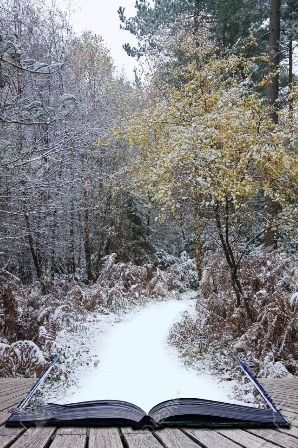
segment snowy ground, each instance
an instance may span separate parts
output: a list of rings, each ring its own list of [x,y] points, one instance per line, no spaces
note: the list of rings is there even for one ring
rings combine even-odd
[[[167,344],[167,338],[170,328],[174,322],[180,318],[182,313],[194,307],[195,301],[191,299],[191,293],[185,293],[181,300],[173,299],[166,301],[151,302],[144,306],[133,310],[128,314],[118,317],[114,315],[101,316],[93,322],[88,322],[87,327],[93,328],[93,332],[83,331],[79,332],[80,338],[73,336],[72,340],[73,346],[81,356],[87,355],[87,359],[94,361],[87,366],[74,364],[75,383],[67,389],[62,386],[55,391],[55,395],[46,397],[58,403],[66,403],[91,400],[108,399],[118,399],[132,402],[147,411],[156,404],[164,400],[182,397],[196,397],[233,403],[239,402],[233,399],[233,381],[221,381],[211,374],[199,372],[191,367],[187,368],[179,359],[178,351]]]

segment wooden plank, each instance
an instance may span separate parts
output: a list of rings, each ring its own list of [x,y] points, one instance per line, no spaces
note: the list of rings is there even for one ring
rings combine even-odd
[[[123,430],[122,433],[123,437],[129,448],[162,448],[162,446],[160,442],[154,437],[153,433],[148,430],[132,431],[134,430],[128,431]]]
[[[155,432],[156,436],[161,440],[163,444],[170,448],[198,448],[198,444],[188,437],[185,433],[180,430],[176,428],[170,429],[166,428]]]
[[[296,396],[296,394],[298,387],[295,385],[291,386],[293,387],[288,387],[285,385],[279,384],[281,385],[273,387],[275,386],[266,387],[267,392],[271,395],[279,395],[285,393],[290,396]]]
[[[0,426],[4,424],[10,415],[10,412],[2,411],[0,413]]]
[[[298,401],[297,396],[298,391],[291,391],[291,392],[284,389],[282,391],[277,393],[272,393],[271,391],[270,395],[273,400],[278,402],[280,401],[284,402],[286,401],[290,401],[297,405]]]
[[[13,397],[12,399],[8,400],[1,404],[1,402],[0,405],[1,405],[0,412],[6,411],[11,413],[16,408],[18,404],[21,400],[21,397]]]
[[[298,438],[298,428],[294,426],[289,427],[291,428],[279,428],[279,431],[286,433],[294,437]]]
[[[292,393],[291,395],[285,392],[284,390],[284,393],[276,394],[271,393],[270,395],[273,400],[273,401],[280,402],[284,402],[282,403],[289,402],[287,401],[294,403],[292,404],[296,404],[298,403],[297,394]],[[298,394],[298,391],[297,392]]]
[[[280,392],[276,393],[270,393],[270,395],[273,399],[277,401],[282,400],[287,400],[292,401],[297,403],[298,402],[297,395],[298,391],[296,390],[289,391],[289,390],[284,389]]]
[[[27,388],[19,388],[15,389],[11,389],[7,391],[4,391],[2,395],[2,392],[0,398],[0,403],[2,403],[6,400],[12,397],[19,396],[24,396],[27,394],[28,390]]]
[[[56,433],[56,437],[58,435],[87,435],[87,428],[85,427],[65,427],[58,429]]]
[[[283,400],[278,400],[280,401],[274,400],[273,400],[277,405],[278,408],[289,407],[293,408],[294,410],[298,411],[298,404],[297,404],[291,400],[285,399]]]
[[[239,448],[239,445],[214,430],[194,429],[188,430],[190,429],[184,429],[184,433],[185,432],[198,442],[204,445],[205,448],[212,448],[216,447],[225,448]]]
[[[298,410],[298,401],[292,399],[285,396],[283,396],[283,398],[278,399],[278,400],[272,396],[271,396],[274,402],[276,403],[277,407],[288,406],[292,407],[297,410]]]
[[[31,378],[33,377],[27,378],[15,378],[11,377],[9,378],[0,378],[0,385],[2,384],[6,384],[27,383],[35,383],[37,380],[37,378]]]
[[[289,416],[290,418],[298,420],[296,419],[298,419],[298,415],[295,413],[286,409],[282,409],[281,412],[285,415]]]
[[[275,378],[259,378],[258,380],[263,383],[272,383],[276,384],[281,383],[297,383],[298,385],[298,378],[294,376],[287,376],[289,377]]]
[[[28,384],[30,385],[19,385],[15,387],[12,385],[8,387],[1,388],[1,384],[0,387],[0,404],[6,397],[17,394],[19,395],[22,394],[24,395],[28,393],[32,386],[32,385]]]
[[[12,388],[6,388],[2,390],[0,390],[0,403],[2,399],[17,392],[18,393],[22,393],[26,394],[29,390],[30,389],[25,386],[18,386],[20,387]]]
[[[13,384],[17,381],[21,381],[22,383],[22,379],[18,378],[10,377],[6,377],[8,378],[0,378],[0,384]]]
[[[291,407],[295,410],[298,410],[298,403],[297,403],[294,401],[285,397],[283,397],[283,399],[276,400],[275,398],[271,396],[274,402],[278,408],[287,407]]]
[[[270,396],[275,399],[289,399],[294,401],[298,401],[297,394],[298,393],[297,389],[293,390],[295,389],[288,390],[290,389],[281,389],[281,390],[277,392],[273,391],[270,392]]]
[[[2,390],[11,388],[24,387],[30,387],[36,382],[33,380],[27,381],[25,382],[14,379],[14,381],[4,383],[0,381],[0,389]]]
[[[2,394],[12,393],[19,390],[25,390],[29,391],[31,387],[31,385],[21,384],[15,386],[15,385],[12,384],[8,386],[1,387],[1,384],[0,387],[0,396],[2,396]]]
[[[46,448],[50,442],[51,438],[55,431],[55,428],[51,427],[41,427],[39,428],[30,428],[16,440],[12,446],[12,448]],[[9,429],[15,429],[13,428],[6,428]]]
[[[0,378],[0,387],[5,387],[18,385],[31,386],[37,381],[37,379],[31,378],[23,378],[25,379],[17,378],[10,378],[6,380],[2,378]]]
[[[9,377],[0,377],[0,382],[7,382],[17,380],[17,381],[21,381],[34,380],[34,378],[32,377],[15,377],[11,376]]]
[[[293,414],[287,411],[282,411],[283,416],[292,424],[290,425],[298,426],[298,419],[296,415],[297,414]]]
[[[25,394],[17,394],[10,396],[0,402],[0,411],[3,411],[15,406],[24,398]]]
[[[289,385],[287,385],[284,381],[283,383],[268,385],[265,386],[265,387],[268,392],[274,394],[272,393],[278,394],[284,391],[285,391],[288,393],[294,392],[297,391],[298,387],[298,381],[297,383],[293,383]]]
[[[124,448],[121,436],[129,448],[183,448],[192,448],[200,446],[207,448],[235,448],[241,446],[245,448],[274,448],[278,447],[291,448],[297,446],[298,430],[298,379],[270,379],[267,383],[263,383],[275,402],[281,409],[282,414],[291,421],[293,425],[290,429],[268,430],[262,429],[245,431],[236,429],[209,430],[195,429],[163,429],[153,433],[148,430],[135,431],[130,428],[123,428],[120,433],[117,428],[90,428],[89,448]],[[35,382],[35,379],[21,379],[9,378],[0,380],[0,410],[3,405],[7,407],[0,414],[0,448],[10,447],[15,448],[46,448],[50,443],[56,429],[43,427],[37,428],[31,428],[26,431],[21,428],[6,428],[2,425],[9,415],[7,410],[19,402]],[[87,428],[60,428],[56,433],[50,448],[85,448],[87,441]]]
[[[280,384],[278,383],[287,384],[293,384],[293,383],[298,385],[298,378],[294,377],[284,377],[282,378],[260,378],[258,379],[261,383],[266,384]]]
[[[6,381],[1,381],[4,379],[0,379],[0,426],[7,418],[7,413],[11,413],[13,410],[25,396],[35,382],[35,380],[30,378],[25,380],[17,379],[13,378]]]
[[[251,434],[243,430],[239,429],[223,429],[217,431],[221,434],[245,448],[276,448],[276,445],[271,443],[272,442],[267,442],[253,434]]]
[[[284,386],[280,385],[280,387],[278,388],[267,388],[267,389],[270,394],[270,395],[274,395],[277,396],[285,394],[290,396],[297,397],[297,393],[298,387],[292,387],[288,388]]]
[[[8,382],[4,382],[0,380],[0,385],[1,389],[4,388],[12,387],[27,386],[32,385],[37,381],[34,379],[29,379],[25,381],[21,381],[17,379],[14,379]]]
[[[56,435],[50,447],[53,448],[85,448],[86,442],[86,433],[85,435],[79,434],[70,434],[66,435],[61,434],[63,435]]]
[[[123,448],[123,446],[118,428],[90,428],[89,443],[88,448]]]
[[[271,394],[278,395],[282,394],[281,395],[285,392],[287,395],[291,395],[296,396],[296,394],[298,387],[294,386],[290,387],[286,387],[286,386],[281,384],[280,386],[272,387],[267,387],[267,391]]]
[[[287,434],[271,429],[250,429],[249,432],[270,442],[276,443],[284,448],[297,448],[297,440],[293,437]]]
[[[281,413],[283,413],[283,411],[288,412],[294,413],[297,417],[298,419],[298,409],[294,409],[293,407],[283,406],[280,409]]]
[[[121,430],[122,433],[130,433],[135,434],[143,430],[138,430],[134,429],[131,427],[122,427]]]
[[[11,443],[15,441],[24,431],[24,429],[22,428],[6,428],[3,426],[1,427],[0,428],[0,448],[5,448],[11,445]]]
[[[297,403],[298,401],[297,394],[298,396],[298,388],[293,388],[289,389],[281,387],[279,390],[269,389],[267,389],[271,397],[274,401],[283,401],[288,400]]]

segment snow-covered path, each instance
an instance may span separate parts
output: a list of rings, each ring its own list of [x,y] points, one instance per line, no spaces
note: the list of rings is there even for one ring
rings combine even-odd
[[[232,384],[228,382],[221,382],[212,375],[198,373],[193,369],[185,367],[179,359],[177,351],[169,346],[166,341],[170,328],[175,321],[179,319],[182,313],[194,306],[194,301],[186,297],[181,300],[173,300],[151,303],[137,312],[131,313],[127,319],[110,327],[104,334],[100,333],[94,343],[93,351],[100,361],[98,365],[81,376],[77,386],[63,399],[58,402],[63,403],[103,399],[118,399],[132,402],[147,411],[157,403],[169,399],[183,397],[197,397],[229,402],[235,402],[232,398]]]

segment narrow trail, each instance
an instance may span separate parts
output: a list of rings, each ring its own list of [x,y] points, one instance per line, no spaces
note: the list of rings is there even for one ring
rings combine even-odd
[[[64,403],[104,399],[118,399],[131,402],[141,407],[147,411],[156,404],[167,399],[186,397],[196,397],[228,402],[235,402],[233,398],[232,385],[229,381],[220,381],[212,375],[198,373],[195,369],[185,367],[179,358],[178,352],[167,344],[167,337],[172,324],[181,317],[181,314],[194,306],[194,302],[187,294],[180,300],[173,300],[151,303],[140,310],[129,314],[124,321],[112,325],[104,334],[100,334],[96,337],[92,351],[100,361],[97,366],[81,375],[75,387],[63,398],[57,402]]]

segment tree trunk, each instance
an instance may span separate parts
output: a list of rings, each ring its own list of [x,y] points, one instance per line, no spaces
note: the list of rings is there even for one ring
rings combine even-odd
[[[200,0],[195,0],[194,18],[193,29],[194,35],[198,37],[200,25],[201,7],[201,3]]]
[[[226,31],[226,26],[224,23],[222,30],[222,46],[224,50],[225,50],[227,46]]]
[[[215,207],[215,219],[218,232],[222,248],[230,271],[231,285],[235,293],[236,299],[236,306],[239,307],[243,304],[247,315],[248,319],[253,320],[253,317],[248,298],[247,297],[243,289],[239,275],[239,264],[236,260],[230,241],[230,225],[229,208],[230,202],[227,197],[224,210],[224,223],[222,224],[220,209],[220,205],[219,201]]]
[[[51,268],[50,270],[52,278],[54,278],[54,274],[56,273],[56,243],[57,237],[56,233],[57,229],[57,210],[55,209],[53,213],[52,233],[51,240]]]
[[[74,228],[74,207],[72,203],[71,209],[71,213],[70,220],[71,218],[70,227],[70,242],[69,255],[68,272],[71,274],[75,274],[76,268],[76,264],[75,247]]]
[[[288,78],[289,98],[289,110],[292,115],[293,115],[293,109],[294,111],[293,103],[293,99],[292,95],[293,91],[293,42],[292,35],[290,35],[289,44],[289,65]]]
[[[31,253],[34,265],[38,279],[41,279],[42,275],[42,268],[39,256],[38,255],[37,251],[35,248],[34,240],[32,231],[30,221],[28,214],[29,213],[25,213],[24,216],[28,234],[28,240]]]
[[[270,9],[269,40],[269,72],[271,76],[271,81],[267,91],[268,98],[273,108],[271,115],[271,117],[275,124],[278,124],[277,103],[279,95],[279,77],[280,55],[280,0],[271,0]],[[271,199],[267,198],[266,202],[268,221],[267,231],[265,232],[264,239],[265,246],[277,247],[277,238],[278,232],[276,227],[273,223],[275,216],[277,216],[280,206]]]
[[[87,277],[89,281],[94,281],[94,277],[92,271],[92,253],[91,249],[90,230],[90,220],[88,204],[87,198],[87,194],[85,191],[85,197],[84,218],[84,249],[85,253],[86,269]]]
[[[201,280],[202,276],[202,253],[201,234],[201,227],[200,223],[197,217],[195,232],[195,260],[198,279]]]
[[[270,102],[273,105],[274,109],[271,115],[274,122],[278,124],[278,117],[276,109],[277,105],[276,103],[278,99],[279,93],[279,76],[280,54],[280,0],[271,0],[270,11],[269,38],[269,72],[271,75],[271,81],[269,86],[267,95]]]

